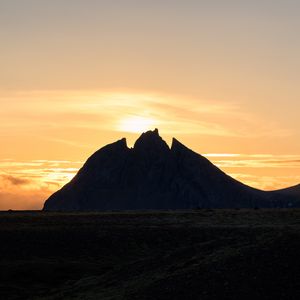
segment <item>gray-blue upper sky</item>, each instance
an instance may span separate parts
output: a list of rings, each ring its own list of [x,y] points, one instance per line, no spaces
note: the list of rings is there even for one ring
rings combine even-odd
[[[148,1],[116,0],[112,1],[80,0],[0,0],[0,90],[55,90],[59,89],[130,90],[158,92],[196,97],[200,99],[239,103],[247,109],[264,113],[273,112],[279,122],[287,123],[291,126],[299,126],[297,112],[300,108],[299,76],[300,72],[300,2],[295,0],[225,1]]]
[[[297,83],[299,71],[300,29],[300,2],[288,0],[282,1],[190,1],[148,1],[112,0],[108,1],[84,0],[0,0],[1,75],[1,87],[40,88],[72,87],[97,88],[107,85],[111,87],[119,86],[144,87],[155,89],[173,88],[173,77],[175,72],[182,85],[196,92],[195,84],[201,88],[201,82],[215,80],[214,86],[218,87],[218,81],[223,81],[233,85],[249,85],[249,93],[255,77],[267,85],[280,82],[287,87]],[[241,84],[241,76],[247,77]],[[157,74],[157,83],[152,74]],[[68,71],[70,80],[66,79]],[[83,71],[85,78],[81,77]],[[65,81],[60,77],[64,75]]]
[[[300,39],[300,2],[295,0],[213,1],[173,1],[113,0],[108,1],[94,0],[0,0],[0,89],[31,90],[50,89],[124,89],[161,92],[194,96],[205,99],[239,102],[249,108],[255,103],[263,111],[268,111],[271,105],[275,113],[292,114],[299,109]]]

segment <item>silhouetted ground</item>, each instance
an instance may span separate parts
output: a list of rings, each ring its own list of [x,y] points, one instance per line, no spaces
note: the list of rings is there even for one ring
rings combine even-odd
[[[103,213],[0,212],[0,300],[14,299],[89,299],[112,300],[117,299],[144,300],[235,299],[300,299],[300,210],[216,210]]]

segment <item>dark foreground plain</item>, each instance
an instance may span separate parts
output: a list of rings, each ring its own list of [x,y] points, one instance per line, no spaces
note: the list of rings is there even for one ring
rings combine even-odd
[[[57,213],[53,212],[0,212],[0,299],[57,299],[148,300],[229,299],[300,299],[300,209],[248,210],[212,210],[200,209],[193,211],[128,212]]]

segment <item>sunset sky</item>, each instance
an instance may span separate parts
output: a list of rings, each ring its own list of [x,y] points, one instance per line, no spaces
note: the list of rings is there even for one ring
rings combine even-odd
[[[144,130],[159,128],[161,135],[169,144],[173,136],[195,151],[204,155],[228,174],[249,185],[266,190],[277,189],[300,183],[300,2],[296,0],[210,1],[132,0],[0,0],[0,172],[0,209],[40,209],[47,197],[70,179],[92,153],[101,147],[125,136],[130,147]]]

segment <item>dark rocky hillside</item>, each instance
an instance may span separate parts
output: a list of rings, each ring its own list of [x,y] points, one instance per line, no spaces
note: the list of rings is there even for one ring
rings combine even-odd
[[[99,150],[90,157],[72,181],[67,184],[60,190],[55,193],[45,202],[44,210],[123,210],[209,208],[285,207],[292,207],[299,206],[299,195],[284,193],[269,193],[252,188],[237,181],[227,175],[202,156],[189,149],[174,138],[170,149],[159,135],[157,129],[142,134],[131,150],[126,144],[126,139],[122,139]]]

